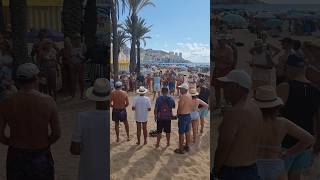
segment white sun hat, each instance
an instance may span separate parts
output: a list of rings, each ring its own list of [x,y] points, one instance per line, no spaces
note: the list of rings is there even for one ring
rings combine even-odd
[[[86,95],[89,100],[96,101],[105,101],[109,100],[111,91],[110,84],[108,80],[104,78],[100,78],[95,80],[93,87],[88,88],[86,92]]]
[[[189,90],[189,87],[187,83],[184,83],[179,86],[178,87],[178,88],[183,89]]]
[[[146,94],[148,92],[148,88],[147,90],[144,86],[140,86],[139,89],[138,88],[136,92],[139,94]]]
[[[250,90],[252,86],[252,82],[251,78],[249,74],[242,70],[231,70],[226,76],[218,78],[217,79],[222,82],[232,82],[237,84],[246,89]]]
[[[283,101],[277,96],[276,91],[272,86],[261,86],[257,88],[256,93],[254,99],[254,100],[259,107],[262,108],[270,108],[279,106],[283,105]]]
[[[39,74],[40,70],[39,69],[35,64],[31,63],[23,63],[25,64],[21,64],[18,68],[16,74],[18,79],[24,80],[28,80]]]

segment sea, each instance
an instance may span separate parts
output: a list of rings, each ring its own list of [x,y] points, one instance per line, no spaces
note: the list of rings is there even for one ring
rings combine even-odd
[[[294,10],[297,11],[305,11],[316,12],[320,12],[320,4],[227,4],[223,5],[221,4],[217,4],[219,5],[215,5],[211,6],[211,9],[230,9],[228,10],[235,9],[240,9],[248,11],[260,11],[279,12],[285,12]]]

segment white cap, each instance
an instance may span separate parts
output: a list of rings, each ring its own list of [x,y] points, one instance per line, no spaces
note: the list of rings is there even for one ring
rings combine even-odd
[[[227,75],[223,77],[217,78],[219,81],[226,82],[232,82],[237,84],[249,90],[251,89],[252,83],[251,76],[250,78],[249,74],[242,70],[231,70]]]
[[[115,87],[122,87],[122,82],[121,81],[117,81],[115,84]]]
[[[30,79],[39,74],[39,72],[40,72],[38,68],[35,64],[31,63],[24,63],[26,64],[22,64],[18,67],[17,71],[16,75],[17,73],[17,78],[19,79],[26,80]]]
[[[179,86],[177,87],[179,88],[188,90],[189,88],[188,84],[184,83]]]

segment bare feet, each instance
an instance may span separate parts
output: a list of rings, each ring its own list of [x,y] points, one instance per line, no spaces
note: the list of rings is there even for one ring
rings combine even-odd
[[[116,141],[117,142],[119,142],[120,141],[118,137]]]
[[[128,136],[127,141],[130,141],[130,138]]]
[[[167,147],[171,146],[170,145],[170,143],[167,143]]]
[[[200,133],[201,135],[203,132],[203,130],[201,130]]]
[[[137,142],[136,145],[140,145],[140,142]]]
[[[147,145],[147,141],[144,141],[144,145]]]
[[[156,143],[155,148],[159,148],[159,144],[157,144]]]

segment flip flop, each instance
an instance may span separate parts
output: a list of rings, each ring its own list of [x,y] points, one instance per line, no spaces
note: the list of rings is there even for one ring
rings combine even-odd
[[[179,149],[175,149],[174,152],[178,154],[184,154],[184,151]]]

